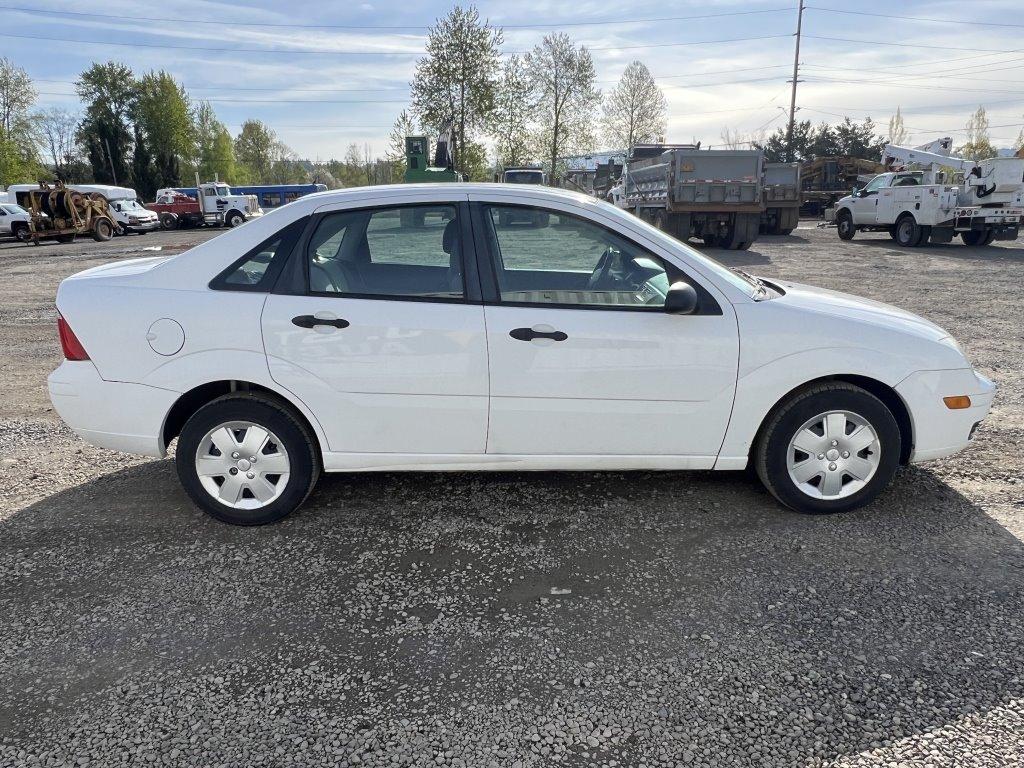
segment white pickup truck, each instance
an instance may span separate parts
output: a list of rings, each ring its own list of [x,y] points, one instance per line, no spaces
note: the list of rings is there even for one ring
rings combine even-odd
[[[30,213],[17,204],[0,202],[0,237],[12,236],[21,241],[27,240],[29,230]]]
[[[927,243],[949,243],[956,234],[969,246],[989,245],[993,240],[1016,240],[1024,217],[1024,158],[992,158],[975,162],[925,150],[888,146],[882,155],[887,165],[903,165],[906,169],[883,173],[875,177],[863,188],[839,200],[835,207],[834,218],[840,239],[851,240],[858,231],[887,231],[900,246],[912,247]],[[956,183],[946,181],[951,172],[956,174],[963,173],[963,180]],[[924,170],[911,170],[916,166]]]

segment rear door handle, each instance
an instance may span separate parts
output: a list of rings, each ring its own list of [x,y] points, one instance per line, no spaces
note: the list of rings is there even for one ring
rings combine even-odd
[[[555,331],[537,330],[533,328],[517,328],[510,331],[509,336],[517,340],[524,341],[531,341],[535,339],[549,339],[559,342],[567,340],[568,338],[567,334],[561,331]]]
[[[326,317],[320,317],[313,315],[302,315],[292,318],[291,322],[295,325],[299,327],[311,329],[317,326],[332,326],[339,329],[343,329],[349,327],[350,323],[346,320],[340,318]]]

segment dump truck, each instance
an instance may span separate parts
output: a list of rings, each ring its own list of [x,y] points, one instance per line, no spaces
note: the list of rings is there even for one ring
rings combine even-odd
[[[858,231],[886,231],[898,245],[911,248],[926,243],[948,243],[958,235],[967,246],[989,245],[993,240],[1016,240],[1024,217],[1024,158],[997,157],[976,161],[948,155],[953,142],[949,137],[917,149],[887,144],[882,154],[883,165],[892,169],[875,177],[866,186],[839,200],[835,208],[835,221],[840,239],[851,240]]]
[[[879,162],[850,156],[824,156],[805,161],[802,165],[800,177],[802,202],[800,211],[804,216],[822,217],[842,197],[848,194],[852,188],[860,188],[877,174],[885,170],[884,166]]]
[[[761,150],[701,150],[699,145],[650,144],[632,147],[623,174],[624,206],[639,217],[681,240],[700,238],[706,245],[735,250],[747,249],[757,238],[764,209],[764,156]]]
[[[800,163],[766,163],[765,168],[764,200],[765,209],[761,217],[760,233],[776,235],[789,235],[798,225],[801,200],[800,174],[801,168]]]
[[[62,243],[71,243],[80,235],[90,235],[95,240],[101,242],[110,240],[113,236],[117,226],[109,211],[107,201],[104,196],[98,193],[85,194],[68,188],[60,181],[52,186],[43,182],[33,189],[16,192],[16,203],[30,212],[29,232],[24,238],[24,242],[37,245],[41,239],[54,239]]]

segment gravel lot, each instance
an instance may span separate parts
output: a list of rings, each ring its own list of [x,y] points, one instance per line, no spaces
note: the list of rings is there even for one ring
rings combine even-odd
[[[517,474],[373,474],[326,477],[302,511],[277,526],[246,530],[217,524],[194,509],[178,486],[171,461],[143,460],[85,446],[50,411],[43,380],[59,359],[52,300],[60,278],[104,261],[179,249],[217,233],[196,231],[37,247],[0,243],[0,484],[0,765],[122,766],[446,765],[457,766],[1024,766],[1024,311],[1024,242],[974,249],[954,245],[898,250],[885,235],[861,235],[849,244],[807,223],[790,237],[760,239],[749,252],[713,254],[764,276],[783,276],[890,302],[925,315],[956,334],[977,366],[1001,385],[993,411],[972,447],[958,457],[903,471],[872,507],[839,517],[805,517],[785,512],[745,473]]]

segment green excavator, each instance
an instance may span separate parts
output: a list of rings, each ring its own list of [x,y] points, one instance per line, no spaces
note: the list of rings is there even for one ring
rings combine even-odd
[[[452,162],[450,148],[453,136],[452,128],[448,125],[438,136],[435,146],[434,161],[432,165],[428,164],[430,143],[427,136],[409,136],[405,138],[406,169],[404,176],[404,183],[447,182],[463,181],[462,175],[455,170]]]

